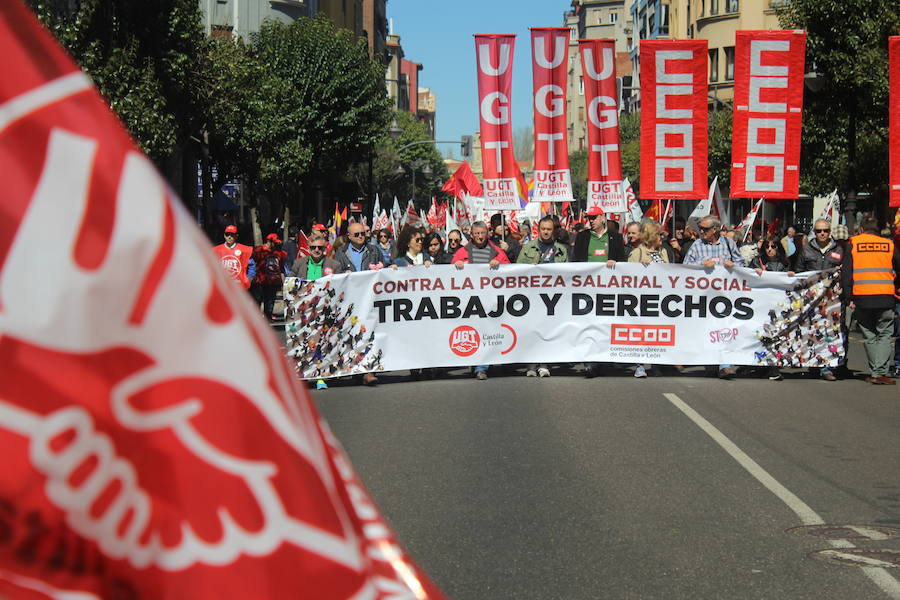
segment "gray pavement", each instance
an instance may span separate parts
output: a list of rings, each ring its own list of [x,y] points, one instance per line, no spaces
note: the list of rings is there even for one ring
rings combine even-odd
[[[900,551],[900,540],[830,542],[823,538],[797,535],[786,530],[816,520],[839,525],[872,524],[900,529],[900,399],[897,387],[873,386],[858,380],[829,383],[793,372],[781,383],[745,376],[729,382],[703,377],[700,369],[638,381],[625,372],[587,381],[577,369],[559,368],[550,379],[524,378],[522,368],[500,367],[481,383],[462,370],[444,371],[434,380],[410,381],[407,373],[388,374],[372,390],[345,380],[312,395],[403,543],[451,599],[722,598],[900,598],[899,570],[834,565],[809,558],[809,553],[839,545]],[[731,455],[677,405],[679,399],[732,443]],[[862,347],[853,343],[851,367],[861,368]]]

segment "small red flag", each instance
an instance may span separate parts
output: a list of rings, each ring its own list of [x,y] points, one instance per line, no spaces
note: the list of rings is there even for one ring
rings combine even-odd
[[[0,454],[3,458],[0,597],[19,599],[165,598],[169,600],[240,598],[347,600],[351,598],[441,598],[399,545],[341,448],[283,355],[269,325],[225,273],[206,240],[150,161],[142,155],[90,82],[20,1],[0,1],[0,56],[4,56],[4,75],[0,82],[0,167],[6,178],[0,229],[0,280],[26,283],[3,286],[0,307]]]
[[[484,195],[484,191],[482,187],[467,161],[464,161],[442,187],[442,191],[451,194],[457,198],[462,198],[463,194],[468,194],[472,196],[480,197]]]

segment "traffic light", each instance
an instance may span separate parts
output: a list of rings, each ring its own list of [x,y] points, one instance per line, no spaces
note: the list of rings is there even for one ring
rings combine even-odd
[[[473,148],[473,136],[469,135],[463,135],[461,138],[461,150],[462,158],[466,160],[472,156]]]

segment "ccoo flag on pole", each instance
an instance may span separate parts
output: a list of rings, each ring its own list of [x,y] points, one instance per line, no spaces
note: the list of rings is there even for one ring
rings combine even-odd
[[[94,87],[21,2],[0,1],[0,53],[4,58],[4,76],[0,81],[0,167],[5,177],[0,243],[0,452],[3,456],[0,597],[18,599],[165,598],[171,600],[241,598],[345,600],[363,598],[440,598],[440,594],[399,546],[341,448],[279,349],[279,344],[241,289],[229,280],[201,232],[149,160],[141,154]]]

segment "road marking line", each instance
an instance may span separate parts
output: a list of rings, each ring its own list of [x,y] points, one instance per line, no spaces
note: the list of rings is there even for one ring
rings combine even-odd
[[[673,393],[665,393],[662,395],[705,432],[747,471],[792,510],[804,524],[812,525],[825,524],[824,520],[812,509],[798,497],[780,483],[713,425]],[[900,583],[883,568],[861,567],[863,573],[892,600],[900,600]],[[856,548],[854,544],[844,539],[827,540],[832,547],[845,549]]]

